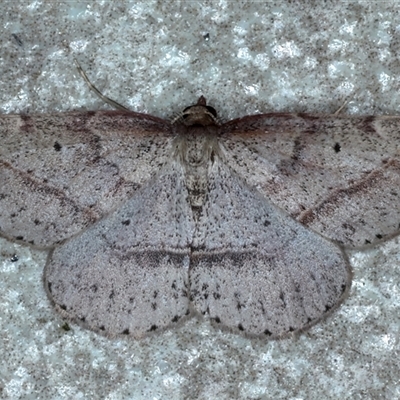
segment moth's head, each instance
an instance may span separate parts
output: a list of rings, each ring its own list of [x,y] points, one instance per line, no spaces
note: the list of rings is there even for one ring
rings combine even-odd
[[[219,123],[216,110],[213,107],[207,106],[205,98],[202,96],[198,99],[197,104],[187,107],[171,122],[174,123],[178,121],[182,123],[187,126],[197,125],[202,126],[219,125]]]

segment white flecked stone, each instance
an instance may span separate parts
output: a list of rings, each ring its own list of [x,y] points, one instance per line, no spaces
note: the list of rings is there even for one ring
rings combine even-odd
[[[315,3],[261,2],[130,2],[126,3],[17,1],[0,3],[1,38],[0,73],[0,113],[35,113],[107,108],[86,86],[72,62],[76,57],[92,81],[104,94],[134,110],[167,117],[193,103],[202,93],[224,119],[255,113],[272,111],[335,112],[345,101],[349,101],[343,112],[362,115],[398,114],[400,110],[399,83],[400,5],[387,2]],[[338,399],[391,399],[400,397],[399,372],[400,241],[396,239],[368,251],[354,253],[351,259],[355,275],[350,297],[334,315],[296,340],[256,341],[216,330],[206,322],[191,320],[179,329],[150,337],[139,342],[109,340],[75,326],[66,332],[62,327],[64,322],[47,301],[41,280],[46,254],[0,240],[0,353],[4,357],[0,369],[0,399],[78,399],[93,398],[116,399]],[[19,261],[10,261],[15,253]]]

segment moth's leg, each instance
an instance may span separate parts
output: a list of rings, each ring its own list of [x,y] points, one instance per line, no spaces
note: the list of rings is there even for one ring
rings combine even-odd
[[[130,111],[129,109],[120,104],[106,96],[105,96],[92,84],[87,76],[76,59],[74,59],[74,61],[80,74],[83,78],[91,90],[95,92],[96,95],[100,98],[106,103],[117,109],[124,111]]]

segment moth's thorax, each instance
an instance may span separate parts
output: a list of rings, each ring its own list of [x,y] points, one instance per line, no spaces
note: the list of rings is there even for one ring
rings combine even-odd
[[[185,176],[185,182],[189,195],[189,201],[195,214],[200,211],[205,199],[206,192],[207,192],[209,168],[213,162],[215,153],[220,153],[218,150],[218,143],[216,139],[216,132],[214,127],[188,127],[185,133],[180,135],[178,145],[179,159],[183,167]]]

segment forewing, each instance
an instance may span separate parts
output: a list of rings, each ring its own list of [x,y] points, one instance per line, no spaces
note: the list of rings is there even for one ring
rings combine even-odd
[[[363,246],[397,234],[400,228],[399,188],[400,184],[400,117],[359,118],[281,114],[266,114],[258,116],[251,116],[229,122],[222,127],[221,143],[227,164],[251,185],[255,187],[268,199],[307,226],[324,235],[347,246]]]
[[[173,162],[160,175],[146,186],[136,192],[134,196],[119,209],[93,226],[54,250],[50,256],[44,272],[45,286],[49,296],[61,313],[66,317],[88,328],[110,336],[124,334],[139,338],[150,332],[175,324],[189,314],[188,285],[189,247],[193,237],[194,225],[187,199],[187,193],[180,164]]]
[[[317,322],[340,304],[350,287],[351,273],[347,258],[339,247],[310,230],[273,205],[248,185],[216,157],[210,170],[208,195],[194,240],[194,249],[190,269],[190,292],[195,309],[203,314],[208,315],[216,322],[233,330],[242,331],[250,335],[266,335],[272,337],[282,337],[292,332],[300,331]]]
[[[33,244],[39,247],[49,247],[79,232],[122,203],[155,174],[170,157],[173,137],[169,122],[143,114],[115,111],[103,111],[27,116],[8,115],[0,117],[0,230],[4,236]]]

